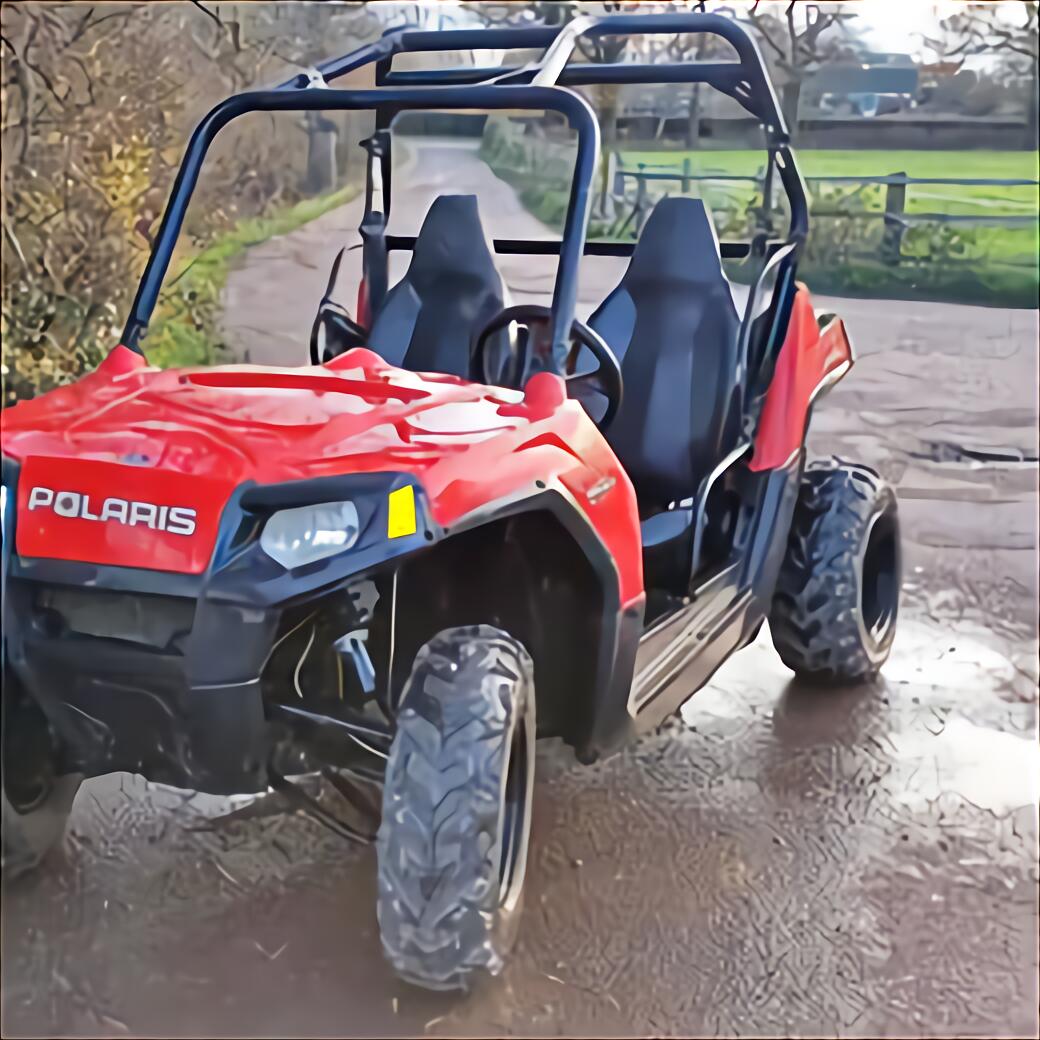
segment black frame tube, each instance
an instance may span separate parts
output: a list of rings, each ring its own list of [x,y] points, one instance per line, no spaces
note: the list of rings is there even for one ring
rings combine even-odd
[[[561,374],[569,348],[569,334],[576,306],[578,271],[585,238],[592,181],[599,150],[599,125],[587,102],[576,93],[554,86],[531,86],[479,85],[438,87],[389,87],[351,91],[317,88],[257,91],[232,96],[216,106],[196,127],[179,170],[121,339],[123,345],[142,354],[140,342],[156,305],[203,162],[211,144],[221,129],[234,119],[251,112],[375,109],[384,113],[414,110],[476,109],[554,111],[564,115],[577,135],[577,152],[552,301],[552,356],[543,362]]]
[[[799,171],[786,124],[757,43],[742,25],[720,14],[686,13],[607,15],[591,21],[570,42],[567,58],[553,81],[560,87],[602,83],[705,83],[733,98],[764,125],[771,182],[775,167],[788,198],[790,213],[788,240],[796,244],[795,259],[799,256],[808,232],[808,204],[805,183]],[[372,49],[373,57],[364,59],[360,52],[318,67],[327,76],[341,75],[377,59],[376,84],[383,86],[472,82],[493,77],[511,84],[531,82],[540,72],[537,62],[528,67],[512,66],[454,69],[392,70],[395,54],[468,50],[549,48],[567,26],[435,31],[399,30],[387,33]],[[645,34],[705,33],[721,37],[733,47],[740,61],[722,61],[655,64],[620,63],[610,64],[568,64],[580,36],[644,35]]]
[[[778,169],[790,206],[789,240],[797,243],[799,254],[808,232],[808,205],[804,180],[799,172],[782,112],[756,41],[741,24],[723,15],[694,12],[606,15],[590,21],[578,36],[704,33],[721,37],[733,47],[740,61],[721,61],[656,64],[618,63],[569,63],[570,54],[554,81],[559,87],[601,83],[638,84],[703,82],[734,98],[743,108],[762,122],[767,138],[767,153],[779,160]],[[516,83],[528,82],[538,74],[537,62],[531,67],[509,66],[455,69],[393,70],[393,56],[406,53],[550,48],[567,26],[525,26],[515,27],[427,31],[409,29],[389,30],[381,39],[344,56],[322,63],[314,70],[328,81],[375,62],[377,86],[437,85],[485,82],[491,77]],[[295,89],[309,82],[305,73],[284,82],[279,89]],[[578,44],[574,38],[570,51]]]
[[[562,241],[553,239],[529,240],[525,239],[493,238],[492,243],[495,253],[505,255],[531,255],[560,256]],[[585,242],[583,253],[587,256],[629,257],[633,254],[634,242],[608,241]],[[747,257],[751,251],[751,244],[747,242],[719,242],[722,259],[741,259]],[[385,235],[386,251],[410,251],[415,247],[416,235]],[[765,248],[767,256],[788,243],[781,239],[772,239],[767,242]]]
[[[718,14],[686,13],[606,15],[591,21],[579,35],[592,36],[697,33],[716,35],[730,43],[740,60],[736,62],[696,62],[657,65],[636,63],[565,66],[557,79],[559,85],[606,82],[648,83],[663,82],[706,82],[731,92],[713,81],[717,77],[727,81],[738,75],[747,83],[749,98],[741,104],[781,133],[787,133],[781,112],[755,41],[739,23]],[[384,74],[376,77],[378,85],[400,85],[404,83],[433,85],[475,75],[518,76],[520,83],[534,75],[538,68],[504,67],[489,69],[438,69],[392,72],[392,58],[399,53],[549,48],[567,26],[534,26],[525,27],[438,31],[398,30],[387,33],[381,40],[347,56],[320,65],[316,70],[330,80],[374,61],[386,62]]]
[[[589,21],[557,53],[553,84],[525,85],[541,73],[543,80],[550,71],[537,62],[521,67],[392,71],[395,54],[465,50],[551,48],[565,27],[538,26],[428,32],[405,29],[389,31],[381,39],[298,74],[274,88],[232,96],[214,108],[197,127],[189,143],[121,338],[124,345],[141,353],[140,342],[156,304],[204,157],[214,137],[231,120],[252,111],[279,111],[375,109],[377,130],[387,129],[398,111],[422,109],[528,109],[560,111],[578,133],[578,151],[562,241],[557,244],[527,242],[531,252],[560,254],[552,305],[552,367],[561,370],[576,301],[578,264],[585,253],[618,254],[626,245],[585,243],[592,180],[599,150],[598,122],[584,100],[562,86],[598,83],[706,83],[733,97],[764,124],[770,156],[790,201],[789,242],[795,246],[792,262],[796,261],[808,231],[808,210],[804,182],[798,170],[783,117],[756,43],[742,26],[724,16],[698,13],[647,15],[612,15]],[[682,32],[714,34],[732,44],[740,61],[651,64],[568,64],[580,36],[638,35]],[[326,88],[325,84],[374,63],[377,89],[346,91]],[[385,211],[390,212],[389,156],[380,164]],[[522,252],[523,242],[503,240],[504,252]],[[746,255],[746,245],[726,243],[731,256]],[[390,248],[405,248],[403,237]]]

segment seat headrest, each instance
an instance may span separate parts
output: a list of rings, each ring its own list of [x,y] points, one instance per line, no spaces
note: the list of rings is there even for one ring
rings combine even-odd
[[[719,241],[711,215],[703,200],[674,196],[660,199],[655,205],[638,238],[625,280],[630,282],[670,280],[693,284],[716,282],[723,273]]]
[[[497,273],[488,240],[481,222],[476,195],[442,195],[435,199],[427,213],[416,239],[407,276],[415,285],[436,280],[441,274],[449,272],[452,277],[469,276],[484,278],[491,272]]]

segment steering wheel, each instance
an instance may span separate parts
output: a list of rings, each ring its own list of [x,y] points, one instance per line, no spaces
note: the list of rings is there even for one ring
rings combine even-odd
[[[310,339],[310,363],[316,366],[327,362],[351,348],[367,346],[368,331],[351,316],[348,310],[331,298],[346,249],[340,249],[333,262],[325,292],[320,302],[312,327]]]
[[[345,308],[331,300],[325,299],[321,303],[311,330],[310,345],[310,358],[313,365],[323,364],[349,349],[367,344],[368,332],[354,320]]]
[[[607,429],[619,410],[623,396],[623,381],[618,360],[601,336],[578,319],[573,319],[570,331],[572,347],[565,364],[564,378],[569,395],[581,401],[586,391],[592,391],[606,399],[606,409],[596,424],[601,431]],[[506,378],[507,384],[520,388],[529,365],[532,349],[536,341],[539,353],[548,353],[548,332],[551,326],[551,311],[549,307],[533,304],[523,304],[504,309],[491,320],[478,335],[473,355],[473,367],[485,383],[493,384],[502,379],[488,370],[488,345],[494,335],[513,323],[527,326],[527,335],[518,337],[512,352],[512,364]],[[599,362],[593,371],[579,373],[574,370],[584,347]]]

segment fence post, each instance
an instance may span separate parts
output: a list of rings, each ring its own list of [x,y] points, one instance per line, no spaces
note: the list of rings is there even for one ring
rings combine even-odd
[[[692,164],[690,156],[684,156],[682,166],[682,192],[684,195],[689,193],[690,189],[690,178],[692,171]]]
[[[647,181],[641,174],[637,176],[637,190],[633,213],[636,214],[636,229],[637,234],[641,231],[645,216],[644,212],[647,198]]]
[[[598,208],[599,215],[604,217],[612,215],[610,203],[612,189],[616,192],[619,178],[617,170],[618,166],[619,153],[615,151],[608,151],[606,159],[606,164],[600,175],[600,181],[601,187]]]
[[[611,153],[613,161],[612,165],[613,177],[613,193],[620,197],[624,195],[625,188],[624,177],[622,171],[622,164],[619,153],[615,151]]]
[[[892,265],[898,265],[900,261],[902,239],[905,226],[901,218],[905,211],[906,189],[906,172],[899,172],[888,176],[903,178],[902,182],[891,183],[887,184],[884,206],[884,227],[881,252],[883,262]]]

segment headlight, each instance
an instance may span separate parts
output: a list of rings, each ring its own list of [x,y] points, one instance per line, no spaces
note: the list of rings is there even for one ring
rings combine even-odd
[[[332,556],[349,549],[356,543],[359,533],[359,519],[357,510],[352,501],[340,501],[276,511],[267,521],[260,537],[261,548],[273,559],[287,569],[294,568]]]

